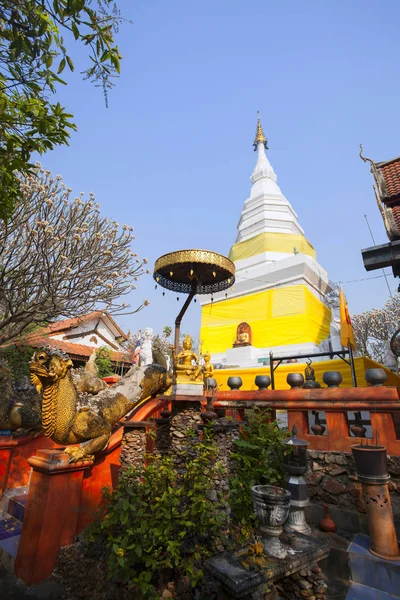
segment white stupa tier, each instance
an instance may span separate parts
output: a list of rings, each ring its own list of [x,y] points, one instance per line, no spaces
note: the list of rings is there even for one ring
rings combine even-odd
[[[276,356],[289,356],[341,349],[338,325],[338,316],[335,303],[328,305],[325,298],[333,291],[326,271],[317,263],[315,251],[304,235],[304,231],[292,206],[282,193],[277,183],[277,177],[265,153],[266,141],[259,119],[254,144],[257,153],[257,161],[250,179],[252,184],[250,195],[244,204],[239,221],[236,241],[229,254],[236,267],[236,283],[229,291],[202,298],[202,324],[200,336],[204,351],[211,351],[213,364],[244,367],[255,366],[268,360],[270,351]],[[246,336],[242,336],[243,345],[238,344],[238,326],[245,322],[251,332],[246,346]],[[331,307],[334,313],[332,321]]]

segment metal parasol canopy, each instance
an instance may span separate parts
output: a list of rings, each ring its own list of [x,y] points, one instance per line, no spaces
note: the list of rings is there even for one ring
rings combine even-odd
[[[214,252],[196,249],[189,249],[172,252],[164,255],[157,259],[155,263],[153,276],[157,284],[172,291],[188,294],[188,297],[175,321],[175,349],[179,349],[180,328],[181,320],[195,294],[211,294],[225,290],[232,286],[235,280],[235,264],[224,256]]]

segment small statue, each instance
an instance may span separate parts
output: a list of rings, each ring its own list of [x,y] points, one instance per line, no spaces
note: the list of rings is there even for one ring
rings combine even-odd
[[[313,388],[319,388],[322,386],[316,381],[315,377],[314,370],[311,366],[312,362],[310,358],[307,362],[307,365],[304,372],[305,376],[305,382],[302,387],[306,389]]]
[[[186,335],[183,342],[183,350],[178,354],[173,354],[174,362],[174,368],[177,378],[178,383],[201,381],[202,377],[203,367],[199,363],[200,358],[194,352],[192,348],[193,344],[190,336]]]
[[[206,353],[203,358],[204,358],[203,373],[203,377],[204,379],[209,378],[213,378],[214,368],[210,361],[211,361],[211,356],[209,352],[206,352]]]
[[[141,340],[140,349],[141,347],[140,354],[140,359],[139,357],[140,366],[145,366],[153,363],[152,354],[153,332],[152,328],[145,328],[142,335]]]
[[[241,322],[237,328],[236,339],[232,347],[238,347],[247,346],[251,345],[252,341],[251,328],[249,324],[245,322]]]

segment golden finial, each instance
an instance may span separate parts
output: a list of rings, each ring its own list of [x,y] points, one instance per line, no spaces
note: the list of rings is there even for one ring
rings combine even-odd
[[[260,120],[260,116],[259,111],[257,111],[258,117],[258,119],[256,133],[253,145],[254,146],[254,150],[257,150],[257,146],[260,142],[264,144],[265,149],[268,149],[267,143],[267,139],[264,134]]]

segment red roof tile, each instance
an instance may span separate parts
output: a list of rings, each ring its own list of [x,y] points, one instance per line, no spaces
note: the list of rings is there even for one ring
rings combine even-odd
[[[79,357],[88,358],[97,350],[93,347],[81,344],[78,344],[55,339],[44,335],[36,335],[34,336],[30,336],[25,340],[28,344],[34,347],[49,346],[53,348],[56,348],[66,353],[72,357]],[[131,362],[121,352],[111,351],[111,360],[115,362],[123,362],[127,363]]]
[[[379,163],[375,163],[376,173],[376,177],[382,202],[391,204],[395,200],[400,199],[400,157],[388,161]]]
[[[111,316],[111,315],[106,312],[102,311],[93,311],[91,313],[77,317],[65,319],[57,322],[51,323],[45,328],[41,329],[41,333],[45,334],[49,334],[59,332],[76,327],[78,327],[89,320],[96,318],[100,318],[103,315],[110,320],[112,324],[117,330],[121,337],[127,340],[128,336],[122,331]]]
[[[51,323],[45,328],[42,331],[44,334],[57,332],[72,328],[77,327],[91,319],[100,317],[103,313],[100,311],[93,311],[91,313],[77,317],[65,319],[57,322]]]

